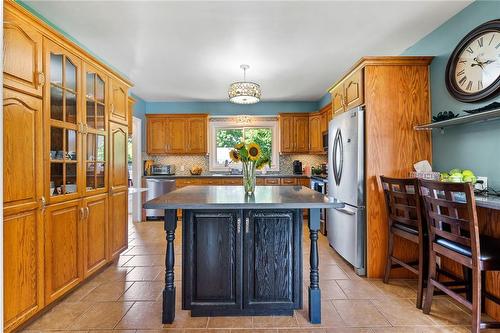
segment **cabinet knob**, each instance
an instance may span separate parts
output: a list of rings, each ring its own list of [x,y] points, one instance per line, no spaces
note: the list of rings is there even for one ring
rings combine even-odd
[[[41,199],[41,210],[44,211],[46,207],[46,200],[44,196],[42,196]]]
[[[80,208],[80,220],[83,220],[85,216],[85,210],[82,206],[82,208]]]
[[[45,83],[45,74],[42,72],[40,72],[39,71],[37,80],[38,86],[43,86]]]

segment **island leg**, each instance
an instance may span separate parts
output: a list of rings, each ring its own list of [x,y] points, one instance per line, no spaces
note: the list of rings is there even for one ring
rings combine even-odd
[[[319,265],[318,246],[317,242],[318,238],[318,232],[320,228],[320,209],[309,209],[309,216],[310,246],[310,285],[308,290],[309,312],[309,319],[312,324],[321,324],[321,294],[319,286],[319,271],[318,267]]]
[[[175,232],[177,224],[177,210],[167,210],[166,208],[164,219],[164,229],[166,233],[166,237],[167,243],[166,247],[165,268],[165,287],[163,293],[163,301],[162,324],[169,324],[173,323],[175,316],[175,306],[176,292],[174,282],[174,246]]]

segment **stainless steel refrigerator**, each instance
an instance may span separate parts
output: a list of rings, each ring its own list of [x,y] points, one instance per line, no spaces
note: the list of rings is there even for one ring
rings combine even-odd
[[[329,123],[328,168],[328,195],[332,200],[346,203],[344,208],[331,209],[327,210],[327,234],[330,245],[346,260],[352,264],[357,274],[366,275],[366,230],[364,162],[364,107],[357,107],[334,117]]]

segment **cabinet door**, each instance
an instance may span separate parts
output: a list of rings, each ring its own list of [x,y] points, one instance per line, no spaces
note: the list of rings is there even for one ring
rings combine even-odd
[[[197,117],[195,118],[190,118],[188,121],[188,131],[185,133],[188,139],[187,148],[186,152],[190,154],[206,154],[207,150],[207,117]]]
[[[163,118],[148,118],[146,132],[147,130],[147,154],[167,154],[167,141],[168,143],[167,134],[167,120]]]
[[[42,308],[44,303],[43,296],[43,265],[44,259],[42,218],[41,209],[34,209],[11,215],[6,215],[3,222],[4,256],[4,264],[3,268],[4,276],[4,318],[5,330],[9,331],[32,316]]]
[[[345,110],[344,105],[345,100],[343,99],[345,98],[344,93],[344,86],[345,85],[341,84],[335,88],[331,91],[332,105],[332,111],[333,115],[343,112]]]
[[[3,179],[4,195],[4,215],[16,211],[31,210],[40,206],[40,202],[42,198],[43,175],[42,154],[42,102],[37,98],[4,88],[3,93],[4,126],[3,131],[3,155],[4,175]]]
[[[127,86],[115,79],[109,79],[110,95],[110,120],[123,124],[128,126],[128,91]]]
[[[287,186],[293,185],[297,185],[297,178],[289,177],[291,178],[281,178],[280,180],[280,184],[283,185],[289,185]]]
[[[266,210],[251,210],[245,212],[244,261],[244,299],[243,308],[262,310],[292,309],[300,307],[301,303],[302,288],[300,276],[302,270],[301,237],[300,210],[278,210],[274,211]]]
[[[109,123],[110,131],[109,138],[110,136],[110,188],[111,192],[128,190],[128,178],[127,145],[128,144],[127,135],[128,130],[127,126],[120,125],[113,123]]]
[[[107,253],[108,219],[108,198],[106,193],[94,196],[83,199],[84,216],[83,225],[83,249],[84,253],[83,257],[84,273],[84,278],[92,274],[106,263]]]
[[[351,74],[344,82],[345,92],[346,106],[346,110],[350,109],[363,104],[364,103],[363,82],[363,69],[359,69]]]
[[[166,122],[167,139],[167,143],[166,152],[173,154],[181,154],[186,152],[186,142],[188,135],[188,131],[187,120],[183,118],[168,118]]]
[[[322,118],[320,114],[314,114],[309,117],[309,146],[310,144],[309,151],[313,153],[323,152],[322,143],[322,126],[321,124]]]
[[[295,116],[294,119],[294,128],[295,152],[300,153],[307,153],[309,150],[309,116]]]
[[[128,191],[126,190],[111,193],[109,196],[109,238],[110,257],[113,258],[117,257],[120,253],[128,247]]]
[[[42,69],[42,35],[37,31],[28,23],[7,10],[4,12],[3,61],[4,85],[38,96],[42,96],[42,87],[44,80]]]
[[[289,115],[284,116],[280,115],[280,135],[281,153],[290,153],[294,152],[294,127],[293,116],[287,116]]]
[[[212,311],[219,311],[241,308],[241,257],[242,253],[241,244],[241,217],[238,210],[218,211],[186,210],[183,222],[183,261],[183,271],[184,305],[194,313],[208,307]]]
[[[81,225],[80,221],[83,216],[79,199],[48,206],[45,212],[44,231],[45,255],[45,300],[47,304],[55,300],[61,296],[79,283],[82,277],[81,258],[82,254],[81,247]]]

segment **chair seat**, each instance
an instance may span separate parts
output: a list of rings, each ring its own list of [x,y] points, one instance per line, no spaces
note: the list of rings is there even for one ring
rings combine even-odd
[[[500,239],[488,236],[480,236],[480,261],[495,263],[493,264],[500,266]],[[471,257],[471,248],[455,242],[442,238],[438,238],[435,242],[440,245],[451,250],[466,256]]]
[[[418,235],[418,230],[416,227],[409,225],[401,223],[393,223],[392,225],[393,227],[409,233],[416,235]]]

